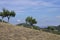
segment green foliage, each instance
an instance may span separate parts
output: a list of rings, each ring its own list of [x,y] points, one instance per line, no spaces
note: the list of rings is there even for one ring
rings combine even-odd
[[[27,17],[25,21],[27,22],[25,23],[31,24],[29,25],[33,26],[33,24],[37,24],[37,23],[36,19],[35,19],[31,17]]]
[[[58,30],[60,33],[60,25],[59,25],[55,27],[57,31]]]
[[[40,27],[36,26],[33,26],[33,29],[40,30]]]
[[[55,30],[55,27],[51,26],[47,26],[49,27],[46,29],[51,30],[53,30],[51,31]]]
[[[21,26],[29,28],[31,28],[31,25],[24,23],[19,23],[21,24],[17,24],[17,26]]]
[[[10,18],[11,17],[15,17],[15,15],[16,15],[14,11],[10,11],[5,9],[4,8],[2,12],[0,12],[0,16],[2,17],[2,21],[4,17],[7,17],[8,19],[8,23]]]
[[[10,14],[11,17],[15,17],[16,13],[13,11],[11,11]]]
[[[59,34],[60,36],[60,29],[59,31],[60,27],[59,29],[60,26],[49,26],[46,28],[41,29],[46,32],[49,32],[55,34]]]
[[[11,17],[15,17],[15,15],[16,15],[14,11],[8,12],[7,10],[8,15],[6,15],[8,19],[8,23],[10,18]]]
[[[32,26],[31,25],[24,23],[19,23],[21,24],[17,24],[17,26],[22,26],[27,28],[31,28],[36,30],[40,30],[40,27],[38,26],[34,26],[36,25]]]
[[[5,16],[3,12],[0,12],[0,15],[2,19],[2,23],[3,21],[3,19]]]

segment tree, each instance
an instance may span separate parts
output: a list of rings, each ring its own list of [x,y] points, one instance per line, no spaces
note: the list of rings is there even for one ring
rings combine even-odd
[[[0,12],[0,16],[2,17],[2,21],[4,17],[7,17],[8,19],[8,23],[10,18],[11,17],[15,17],[15,12],[14,11],[10,11],[3,8],[3,10],[4,11]]]
[[[6,15],[8,19],[8,22],[9,22],[10,17],[15,17],[16,14],[15,13],[14,11],[9,12],[7,9],[7,14]],[[8,14],[8,15],[7,15]]]
[[[10,17],[15,17],[15,12],[13,11],[11,11],[4,9],[3,10],[4,15],[8,18],[8,22],[9,22]]]
[[[33,26],[33,24],[37,24],[37,23],[36,19],[35,19],[31,17],[27,17],[25,21],[27,22],[25,23],[31,24],[29,25]]]
[[[2,17],[2,21],[3,23],[3,19],[5,16],[3,12],[0,12],[0,16]]]

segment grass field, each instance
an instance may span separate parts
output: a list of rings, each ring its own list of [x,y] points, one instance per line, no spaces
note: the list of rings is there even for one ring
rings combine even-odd
[[[22,26],[16,26],[11,24],[5,23],[0,23],[0,40],[60,40],[60,35],[50,33],[42,31],[43,30],[38,31],[40,30],[37,30],[26,28]]]

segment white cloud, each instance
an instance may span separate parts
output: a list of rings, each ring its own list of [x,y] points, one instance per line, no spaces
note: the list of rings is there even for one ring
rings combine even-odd
[[[17,22],[20,22],[20,20],[17,20]]]
[[[59,7],[57,6],[51,2],[46,2],[41,0],[39,1],[26,0],[2,0],[4,1],[0,0],[0,3],[1,7],[0,8],[3,7],[7,8],[7,9],[16,11],[17,12],[25,12],[26,9],[33,8],[33,11],[39,11],[40,9],[38,8],[43,7]],[[52,9],[49,9],[50,12]]]
[[[6,1],[0,1],[0,4],[6,4],[15,5],[19,5],[30,6],[41,6],[39,5],[44,6],[51,6],[55,5],[49,2],[39,1],[25,0],[12,0],[8,1],[4,0]]]
[[[56,18],[60,18],[60,16],[56,16]]]

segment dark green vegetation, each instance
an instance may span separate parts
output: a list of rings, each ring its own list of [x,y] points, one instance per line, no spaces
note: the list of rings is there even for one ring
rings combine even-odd
[[[3,20],[6,16],[8,19],[8,23],[10,18],[11,17],[15,17],[15,15],[16,15],[14,11],[10,11],[5,9],[4,8],[2,12],[0,12],[1,19],[2,17],[2,23],[3,21]]]
[[[24,23],[19,23],[21,24],[17,24],[17,26],[22,26],[28,28],[35,29],[36,30],[40,30],[40,27],[35,25],[31,26],[31,25]]]
[[[36,18],[35,20],[33,17],[27,17],[25,21],[26,21],[26,24],[31,24],[29,25],[33,26],[33,24],[37,24]]]
[[[60,36],[60,25],[58,26],[48,26],[47,28],[43,28],[42,30],[48,32],[56,34],[59,34]]]

